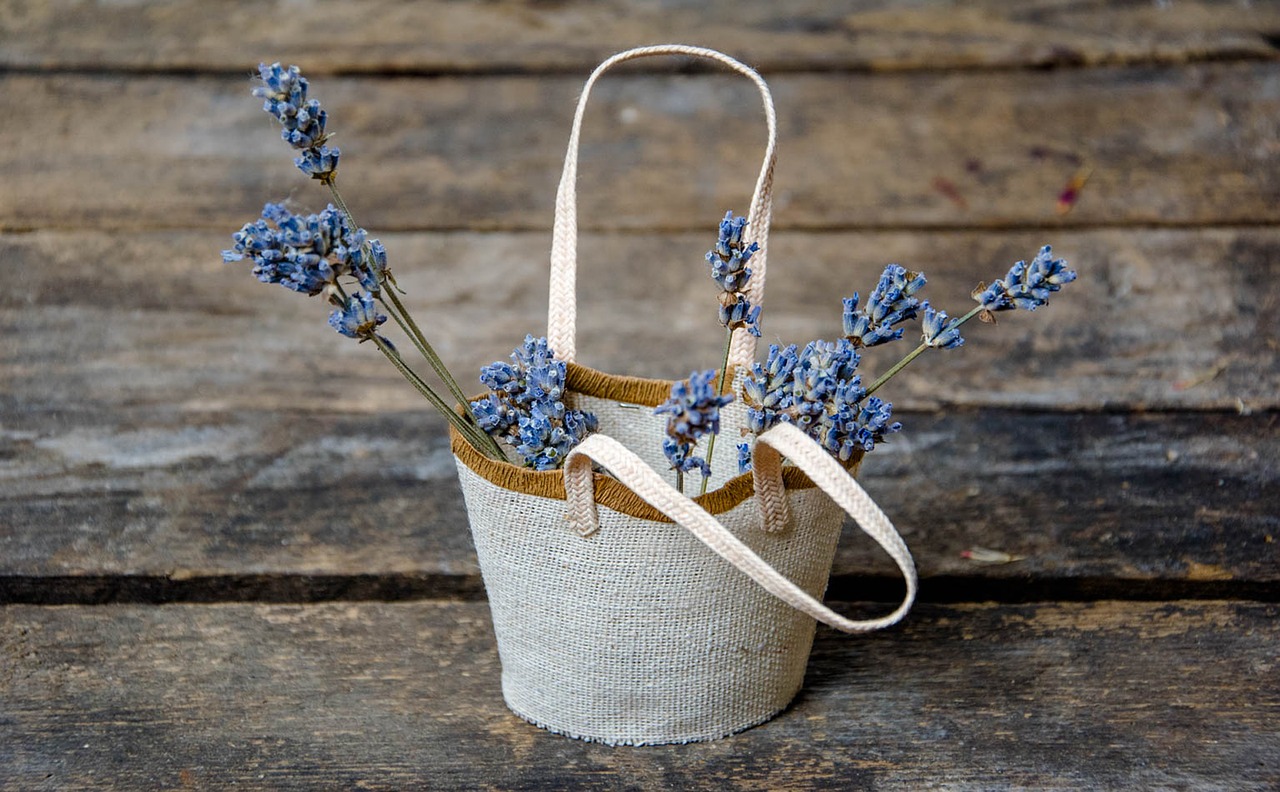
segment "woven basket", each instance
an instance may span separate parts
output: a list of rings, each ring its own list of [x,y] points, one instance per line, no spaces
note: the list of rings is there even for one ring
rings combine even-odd
[[[762,299],[776,128],[771,96],[760,75],[722,53],[676,44],[625,51],[603,62],[588,79],[577,109],[558,197],[552,255],[549,343],[559,358],[568,361],[566,406],[596,413],[601,427],[570,453],[563,470],[538,472],[486,457],[454,432],[452,444],[497,637],[504,698],[515,714],[559,734],[611,744],[679,743],[720,738],[767,720],[787,706],[801,686],[817,620],[852,633],[893,625],[907,612],[916,592],[916,576],[911,556],[894,528],[841,464],[795,427],[783,424],[758,437],[753,454],[754,473],[734,476],[733,444],[724,443],[708,493],[693,500],[679,493],[661,447],[666,422],[651,409],[668,397],[672,382],[611,375],[575,364],[576,192],[578,134],[590,89],[602,72],[620,61],[652,55],[681,54],[715,60],[752,79],[761,91],[770,138],[752,204],[748,229],[762,249],[753,257],[750,299],[758,305]],[[895,559],[907,582],[906,599],[883,619],[848,621],[821,604],[845,512]],[[755,352],[754,338],[740,329],[733,336],[729,355],[737,395]],[[722,411],[722,435],[735,439],[746,420],[741,397]],[[613,475],[592,472],[597,464]]]

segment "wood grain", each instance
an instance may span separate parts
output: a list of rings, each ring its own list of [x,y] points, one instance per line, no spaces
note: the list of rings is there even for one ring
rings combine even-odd
[[[0,438],[0,602],[316,600],[483,595],[474,551],[441,420],[423,413],[347,413],[240,411],[222,414],[118,408],[109,413],[34,412],[18,415]],[[1266,598],[1264,590],[1280,581],[1280,488],[1276,488],[1280,429],[1276,416],[1096,414],[1072,415],[963,410],[942,415],[902,414],[907,430],[868,459],[860,480],[898,526],[916,556],[927,600],[1012,600],[1210,595]],[[891,561],[850,524],[845,526],[830,593],[840,599],[887,600],[900,596],[901,583]],[[974,547],[1009,553],[1012,563],[982,564],[963,557]]]
[[[188,606],[0,609],[0,785],[13,789],[163,788],[558,789],[830,789],[834,787],[917,789],[938,785],[966,788],[1176,788],[1265,790],[1280,782],[1279,688],[1275,678],[1276,606],[1241,603],[1106,603],[1085,604],[924,606],[893,631],[858,638],[820,631],[803,693],[780,718],[722,742],[641,749],[612,749],[547,734],[510,715],[501,704],[498,663],[486,607],[479,603]]]
[[[782,228],[981,228],[1274,223],[1280,216],[1280,177],[1274,167],[1280,100],[1280,62],[1109,69],[1063,72],[778,75],[772,82],[781,118],[775,219]],[[0,115],[22,122],[0,127],[0,171],[7,175],[0,201],[0,228],[221,229],[237,226],[266,201],[292,196],[319,205],[325,196],[292,167],[291,154],[242,77],[9,74],[0,78]],[[586,73],[563,76],[413,79],[335,77],[315,80],[311,91],[330,111],[329,128],[344,151],[341,179],[346,197],[365,226],[378,229],[548,229],[574,101]],[[588,118],[581,163],[582,227],[607,230],[700,229],[730,208],[745,211],[764,138],[752,85],[724,74],[620,76],[602,83]],[[1057,198],[1074,175],[1090,168],[1091,177],[1070,214],[1058,214]]]
[[[929,298],[954,313],[965,308],[970,290],[1051,241],[1081,277],[1036,314],[1014,313],[993,326],[970,323],[964,348],[923,358],[892,383],[885,396],[903,409],[994,405],[1046,409],[1211,409],[1250,412],[1280,407],[1280,332],[1272,318],[1280,304],[1280,235],[1271,229],[1115,230],[1087,232],[949,233],[787,233],[774,236],[761,341],[802,343],[840,333],[840,296],[869,292],[885,262],[898,262],[927,272]],[[217,251],[230,243],[229,234],[168,232],[139,234],[44,232],[0,236],[0,275],[8,288],[0,294],[0,396],[10,411],[99,409],[110,405],[220,412],[235,410],[417,410],[422,400],[373,349],[345,341],[325,325],[326,306],[250,277],[247,264],[223,265]],[[581,246],[579,361],[616,373],[673,378],[716,365],[722,338],[702,255],[714,240],[710,234],[586,235]],[[481,365],[505,356],[528,332],[545,332],[548,237],[541,234],[384,234],[409,306],[460,379],[469,382]],[[907,351],[903,342],[868,351],[862,369],[880,373]]]
[[[936,4],[878,0],[368,2],[117,2],[0,0],[0,491],[0,789],[485,789],[1274,789],[1280,786],[1280,687],[1275,680],[1280,512],[1280,272],[1280,5],[1233,0],[1109,3],[1078,0]],[[267,199],[316,210],[326,197],[291,167],[290,153],[248,89],[259,60],[301,63],[343,149],[342,188],[361,221],[387,243],[406,298],[457,372],[472,372],[545,324],[547,237],[572,106],[591,66],[619,49],[668,39],[718,47],[764,70],[778,100],[781,147],[764,341],[802,341],[837,332],[840,296],[867,291],[887,261],[927,271],[932,300],[955,313],[972,287],[1050,242],[1082,275],[1043,312],[968,329],[965,348],[916,364],[884,391],[908,428],[866,462],[861,480],[906,535],[922,573],[921,603],[897,629],[856,639],[820,630],[804,693],[778,720],[721,743],[638,750],[601,748],[542,733],[504,710],[489,616],[442,423],[377,355],[328,331],[323,306],[258,283],[217,253]],[[701,257],[724,210],[745,211],[763,135],[751,85],[682,59],[635,63],[597,88],[581,151],[581,361],[615,372],[672,377],[720,360]],[[846,524],[828,597],[860,617],[882,612],[902,591],[890,562]],[[1087,172],[1080,200],[1061,213],[1063,187]],[[892,347],[863,361],[869,375],[895,359]]]
[[[1069,66],[1122,62],[1168,62],[1239,57],[1273,57],[1280,15],[1272,4],[1183,0],[1173,3],[1098,4],[1076,0],[1041,0],[1012,4],[989,0],[954,6],[889,2],[797,0],[782,8],[766,0],[692,3],[564,2],[367,2],[356,5],[336,1],[264,5],[241,0],[212,4],[189,0],[156,4],[6,1],[0,4],[0,66],[31,69],[219,70],[241,72],[263,59],[298,62],[314,72],[466,73],[504,71],[539,72],[587,69],[617,50],[644,44],[679,41],[721,48],[765,69],[838,69],[881,70]]]

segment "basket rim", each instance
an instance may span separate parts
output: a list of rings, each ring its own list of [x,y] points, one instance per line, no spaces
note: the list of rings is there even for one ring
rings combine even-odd
[[[556,500],[567,500],[562,470],[537,471],[508,462],[494,459],[480,452],[450,424],[451,449],[456,459],[474,473],[494,485],[513,492]],[[583,395],[655,407],[666,400],[675,381],[614,375],[571,362],[566,362],[566,389]],[[670,523],[674,521],[652,506],[620,481],[601,473],[594,473],[593,478],[596,505],[637,518],[655,522]],[[754,482],[751,473],[744,473],[730,479],[718,488],[691,499],[713,515],[728,512],[754,496]],[[815,485],[803,471],[791,466],[783,466],[783,482],[788,490],[812,489]]]

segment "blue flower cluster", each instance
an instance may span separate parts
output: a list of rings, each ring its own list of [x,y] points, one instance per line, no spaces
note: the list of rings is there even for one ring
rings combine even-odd
[[[760,249],[757,243],[744,244],[743,235],[748,222],[746,217],[734,217],[731,210],[720,223],[718,239],[714,248],[706,254],[706,259],[711,266],[711,276],[721,289],[719,317],[722,325],[730,329],[745,328],[753,335],[759,337],[758,321],[761,307],[752,305],[744,293],[746,285],[752,274],[751,269],[746,266],[753,254]]]
[[[871,294],[865,309],[858,310],[859,296],[858,292],[844,300],[843,325],[845,337],[858,347],[869,347],[899,339],[903,336],[903,329],[892,329],[896,324],[916,318],[920,300],[913,296],[927,281],[922,273],[910,272],[899,265],[891,264],[885,268],[877,285]]]
[[[964,341],[959,332],[959,328],[962,323],[962,318],[949,319],[947,313],[941,309],[935,310],[926,300],[922,305],[924,316],[921,323],[923,339],[924,343],[932,347],[942,349],[953,349],[963,345]]]
[[[264,99],[264,110],[278,119],[283,125],[282,136],[293,148],[301,150],[301,155],[294,160],[298,168],[315,179],[330,180],[336,172],[340,151],[324,144],[327,137],[325,130],[327,115],[317,100],[307,98],[308,83],[296,65],[284,69],[278,62],[271,65],[259,64],[259,71],[263,85],[252,90],[254,95]]]
[[[1045,245],[1029,265],[1024,261],[1018,261],[1011,268],[1005,278],[997,280],[988,286],[980,286],[972,295],[987,313],[1015,309],[1033,310],[1045,304],[1050,293],[1058,291],[1062,286],[1075,280],[1077,276],[1075,272],[1067,269],[1065,260],[1053,258],[1051,246]]]
[[[732,402],[734,398],[733,394],[719,395],[715,386],[716,370],[707,370],[703,372],[692,371],[687,381],[677,381],[673,386],[668,400],[655,408],[654,415],[667,415],[667,435],[663,441],[663,450],[675,470],[684,473],[698,468],[706,478],[710,475],[710,464],[701,457],[692,456],[694,445],[705,435],[718,433],[720,429],[720,408]]]
[[[511,356],[512,363],[496,362],[481,369],[480,381],[492,391],[486,398],[470,403],[472,413],[481,429],[515,448],[527,467],[539,470],[552,470],[561,466],[570,450],[589,434],[599,429],[596,416],[589,412],[567,409],[564,402],[566,364],[556,359],[546,339],[527,335],[522,346],[514,350]]]
[[[782,422],[795,424],[841,461],[849,461],[857,453],[870,451],[887,435],[901,430],[901,424],[892,420],[892,405],[876,397],[868,397],[856,369],[861,360],[855,344],[847,338],[834,342],[812,341],[799,352],[794,344],[784,348],[773,344],[765,364],[755,363],[751,376],[744,381],[744,399],[747,405],[747,428],[757,435]]]
[[[386,248],[377,240],[367,240],[367,233],[361,228],[351,228],[344,214],[331,205],[318,214],[295,215],[282,205],[269,203],[264,206],[261,219],[245,225],[233,235],[234,247],[221,253],[225,263],[251,258],[254,263],[253,274],[262,282],[280,284],[294,291],[314,296],[320,293],[341,276],[352,276],[369,294],[378,295],[387,271]]]
[[[331,327],[345,336],[365,341],[374,337],[376,328],[387,320],[387,316],[377,313],[373,299],[368,293],[359,292],[346,298],[338,309],[332,312],[328,320]],[[389,342],[379,336],[385,343]]]

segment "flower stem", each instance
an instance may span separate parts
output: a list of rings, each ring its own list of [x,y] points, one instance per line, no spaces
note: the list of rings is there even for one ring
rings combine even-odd
[[[492,454],[491,448],[496,448],[492,437],[480,431],[478,427],[463,420],[462,416],[453,411],[441,397],[405,363],[399,354],[385,341],[375,334],[371,334],[370,338],[380,350],[411,384],[415,386],[420,392],[470,443],[478,449]],[[497,459],[505,459],[501,455]]]
[[[336,176],[332,175],[320,181],[327,186],[335,202],[346,217],[353,230],[357,227],[352,214],[338,190],[336,186]]]
[[[505,458],[496,440],[486,432],[481,431],[475,424],[468,409],[469,401],[441,358],[428,341],[395,292],[394,283],[387,283],[384,278],[384,288],[377,296],[428,363],[466,414],[462,421],[477,429],[476,436],[483,438],[479,444],[500,459]],[[359,227],[336,185],[336,178],[331,176],[322,180],[353,231]],[[452,421],[456,414],[454,410],[437,406]],[[369,245],[366,241],[363,252],[366,257],[370,256]]]
[[[419,351],[424,357],[435,372],[445,384],[458,403],[465,406],[469,401],[454,377],[450,373],[442,360],[427,340],[392,288],[389,286],[384,290],[395,310],[403,319],[402,327],[407,323],[406,332],[414,341]],[[380,294],[379,299],[387,304]]]
[[[717,396],[724,394],[727,385],[727,381],[729,359],[732,343],[733,329],[728,327],[727,332],[723,358],[717,383]],[[706,459],[708,467],[711,463],[718,433],[713,433],[709,441]],[[705,494],[708,486],[709,476],[703,476],[699,494]]]
[[[866,391],[864,397],[869,396],[914,360],[931,347],[928,343],[922,343],[874,381]],[[984,309],[979,304],[955,322],[951,327],[958,328],[977,315]]]

